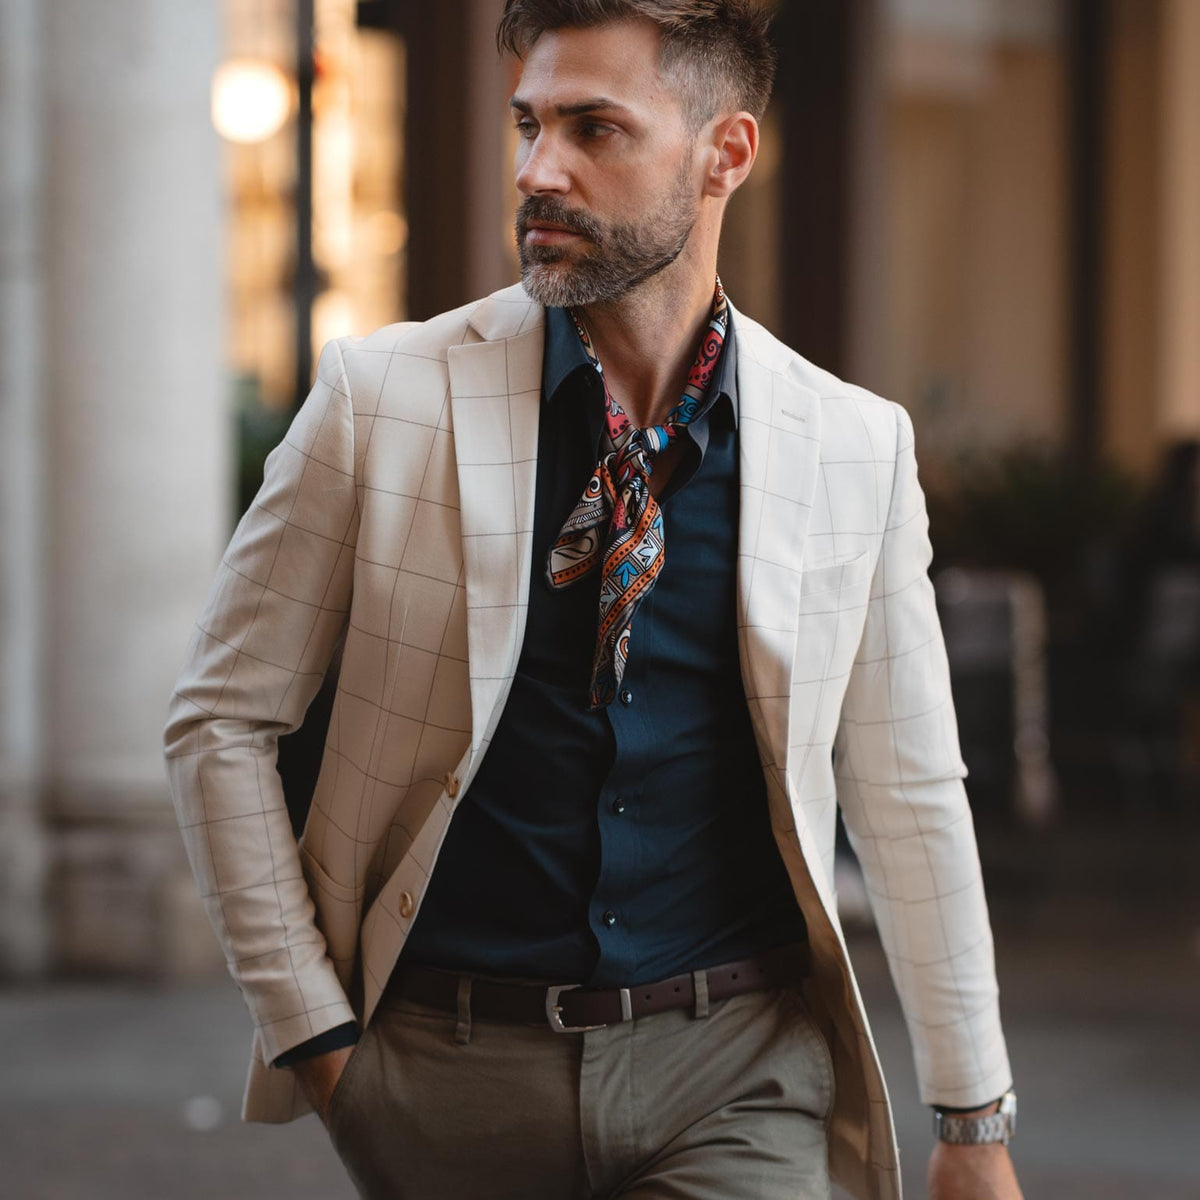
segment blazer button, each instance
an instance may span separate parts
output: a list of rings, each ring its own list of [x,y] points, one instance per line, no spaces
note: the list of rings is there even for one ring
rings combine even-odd
[[[400,914],[403,918],[407,918],[411,916],[414,910],[415,904],[412,894],[409,891],[405,890],[401,892],[399,899],[399,910]]]
[[[458,794],[460,785],[459,780],[452,772],[447,772],[443,778],[444,789],[451,798],[456,798]]]

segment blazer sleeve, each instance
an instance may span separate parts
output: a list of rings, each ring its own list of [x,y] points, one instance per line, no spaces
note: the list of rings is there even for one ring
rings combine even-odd
[[[278,736],[296,729],[319,686],[348,617],[358,522],[352,405],[340,348],[331,342],[320,358],[315,385],[284,439],[268,456],[262,488],[234,532],[198,621],[171,701],[165,736],[167,766],[178,821],[208,915],[257,1025],[267,1062],[305,1040],[355,1018],[316,923],[276,768]]]
[[[895,405],[897,442],[893,489],[869,599],[864,632],[847,687],[835,751],[838,797],[852,846],[861,864],[887,958],[909,1028],[922,1098],[927,1103],[966,1107],[989,1102],[1011,1085],[1011,1076],[1000,1022],[992,940],[971,814],[962,781],[966,772],[960,753],[945,650],[928,569],[932,556],[924,497],[918,482],[912,426],[906,411]]]

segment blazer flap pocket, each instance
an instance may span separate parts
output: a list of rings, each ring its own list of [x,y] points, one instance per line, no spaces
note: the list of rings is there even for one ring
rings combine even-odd
[[[808,596],[839,591],[871,576],[871,558],[868,550],[864,550],[852,556],[803,568],[801,579],[801,596]]]
[[[303,843],[299,845],[301,862],[310,891],[319,890],[336,900],[344,902],[356,902],[362,894],[362,886],[355,887],[342,884],[332,878]]]

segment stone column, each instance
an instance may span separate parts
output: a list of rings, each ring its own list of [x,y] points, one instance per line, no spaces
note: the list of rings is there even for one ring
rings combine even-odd
[[[197,608],[228,531],[230,425],[223,362],[220,172],[217,139],[209,119],[209,88],[218,53],[217,6],[144,0],[60,0],[42,7],[44,104],[46,301],[44,393],[49,501],[42,515],[48,579],[40,615],[48,627],[43,715],[46,809],[56,831],[51,889],[62,965],[155,971],[210,951],[207,933],[191,933],[194,912],[161,766],[161,735],[166,703]]]
[[[45,844],[38,807],[43,725],[41,720],[42,572],[45,525],[41,398],[39,394],[42,279],[39,228],[41,188],[38,0],[9,0],[0,7],[0,177],[0,976],[37,974],[45,965],[48,944],[43,891]]]

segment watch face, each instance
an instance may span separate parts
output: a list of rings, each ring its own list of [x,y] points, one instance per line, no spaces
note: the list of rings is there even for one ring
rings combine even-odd
[[[1009,1139],[1015,1134],[1018,1107],[1016,1093],[1010,1089],[1000,1100],[999,1113],[1007,1118]]]

